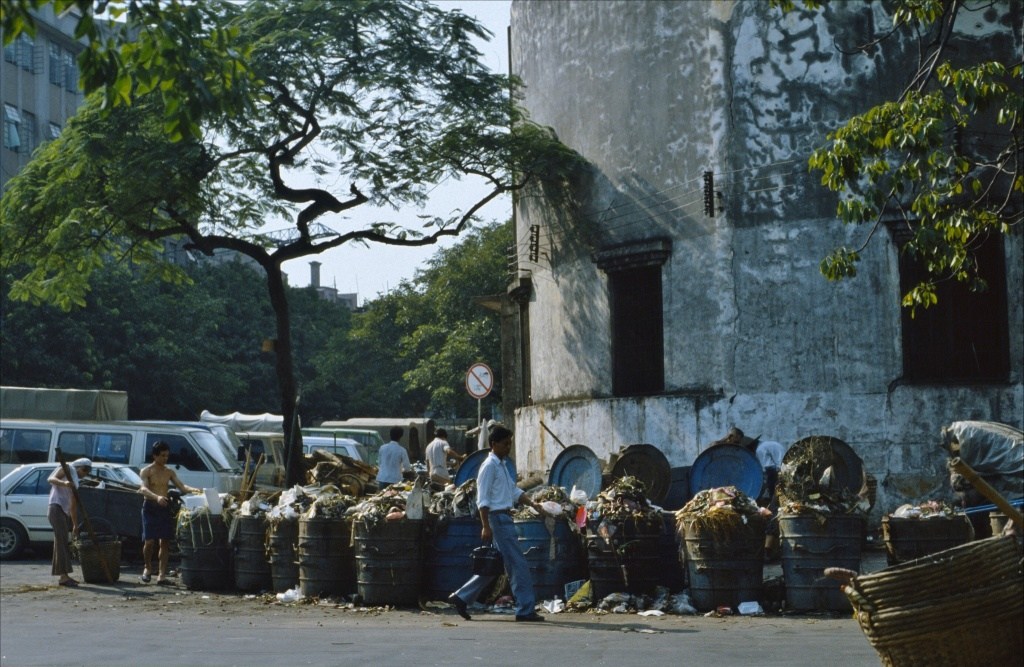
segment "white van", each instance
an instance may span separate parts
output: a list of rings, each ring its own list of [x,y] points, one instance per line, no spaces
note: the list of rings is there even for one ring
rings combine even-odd
[[[385,443],[377,431],[370,429],[340,428],[327,428],[314,427],[301,429],[304,438],[309,437],[345,438],[354,440],[364,446],[368,457],[362,460],[371,465],[377,465],[379,456],[379,450]]]
[[[366,463],[368,462],[368,452],[366,446],[354,439],[328,436],[307,436],[303,435],[303,454],[309,454],[314,450],[323,450],[338,456],[345,456]]]
[[[283,487],[285,482],[286,470],[285,443],[283,434],[278,432],[244,432],[234,432],[239,444],[235,454],[239,463],[244,467],[248,456],[249,465],[254,467],[263,454],[264,460],[256,472],[256,481],[257,487]]]
[[[152,461],[152,445],[159,440],[171,446],[168,464],[182,482],[193,487],[217,489],[221,493],[239,490],[241,481],[240,466],[227,455],[217,438],[208,428],[183,425],[136,422],[75,422],[11,419],[0,421],[0,475],[5,475],[20,464],[56,461],[56,449],[60,447],[66,462],[85,456],[96,462],[124,463],[138,471]]]

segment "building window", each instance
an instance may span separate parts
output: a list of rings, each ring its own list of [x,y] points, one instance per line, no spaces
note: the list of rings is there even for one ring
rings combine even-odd
[[[595,257],[596,264],[608,274],[611,328],[612,390],[614,396],[631,396],[655,394],[664,391],[664,355],[662,266],[670,254],[670,241],[665,238],[630,243],[598,251]]]
[[[71,52],[64,51],[64,81],[66,90],[70,92],[78,92],[78,71],[75,57]]]
[[[63,85],[62,54],[61,47],[52,41],[49,45],[49,83],[59,86]]]
[[[649,266],[612,272],[609,276],[612,334],[613,395],[628,396],[656,393],[664,390],[663,314],[661,266]]]
[[[29,71],[34,71],[33,60],[34,62],[34,43],[32,39],[24,34],[20,34],[18,38],[4,47],[4,57],[5,61],[18,65]]]
[[[927,309],[918,308],[912,318],[908,309],[902,309],[902,341],[904,364],[904,379],[913,382],[965,382],[1006,381],[1009,373],[1009,341],[1005,258],[1002,235],[993,233],[974,251],[981,275],[989,287],[985,292],[971,292],[964,283],[950,279],[937,286],[938,303]],[[900,259],[901,293],[906,293],[926,275],[918,262],[904,253]]]
[[[4,104],[4,118],[3,141],[4,147],[16,152],[20,151],[21,139],[19,129],[21,122],[21,117],[17,108],[9,104]]]
[[[51,122],[48,127],[49,131],[48,139],[53,140],[59,138],[62,129],[60,125],[56,123]]]
[[[30,154],[36,146],[36,118],[34,114],[26,111],[22,111],[22,122],[19,127],[21,138],[21,146],[19,152]]]
[[[34,72],[34,41],[22,33],[18,39],[18,64],[27,71]]]

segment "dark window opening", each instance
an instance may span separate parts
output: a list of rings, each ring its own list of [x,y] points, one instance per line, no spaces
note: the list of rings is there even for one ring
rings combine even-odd
[[[660,265],[624,269],[608,272],[609,282],[612,334],[612,388],[614,396],[630,396],[657,393],[664,391],[664,355],[662,282]]]
[[[908,308],[902,308],[904,379],[913,382],[998,382],[1007,380],[1009,373],[1009,346],[1005,258],[1001,234],[992,234],[975,250],[981,276],[988,283],[988,290],[972,293],[966,284],[950,279],[937,285],[938,303],[929,308],[917,308],[913,318]],[[900,280],[901,294],[905,294],[926,275],[923,267],[908,255],[900,254]]]

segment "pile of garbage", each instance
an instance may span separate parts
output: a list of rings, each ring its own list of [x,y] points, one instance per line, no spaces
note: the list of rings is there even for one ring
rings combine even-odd
[[[663,529],[664,525],[661,509],[651,504],[646,497],[644,484],[633,476],[625,476],[612,482],[610,486],[597,495],[595,500],[587,503],[588,524],[593,532],[606,538],[620,526],[629,526],[640,532],[660,533]]]
[[[719,534],[726,535],[754,519],[769,519],[773,514],[768,508],[758,507],[757,502],[733,486],[723,486],[700,491],[682,508],[675,513],[677,530],[681,535],[685,535],[685,524],[696,525],[700,532],[715,535]]]
[[[393,484],[381,491],[360,501],[348,510],[348,515],[370,527],[389,521],[399,521],[403,519],[419,520],[423,518],[426,501],[429,494],[418,481],[413,483]]]
[[[528,493],[529,497],[534,501],[541,504],[549,517],[560,518],[566,518],[575,529],[575,523],[573,519],[577,507],[571,502],[567,493],[559,486],[541,486]],[[513,518],[519,520],[532,520],[538,518],[539,514],[531,506],[520,505],[513,512]]]
[[[349,514],[349,510],[357,504],[358,500],[353,496],[343,493],[339,488],[332,485],[321,487],[319,493],[303,514],[307,518],[316,518],[339,519],[345,518]]]
[[[476,478],[468,480],[457,487],[450,485],[442,491],[433,493],[430,498],[428,512],[440,519],[450,519],[469,516],[476,517],[478,510],[476,504]]]
[[[693,615],[698,613],[687,592],[671,593],[667,587],[659,586],[655,588],[653,595],[618,592],[612,593],[599,600],[593,600],[591,582],[585,582],[559,610],[549,609],[545,604],[545,609],[550,613],[556,613],[560,611],[598,614],[615,613],[635,613],[646,616],[655,616],[667,614]]]
[[[339,456],[323,450],[315,450],[310,454],[306,456],[307,466],[307,480],[309,484],[322,486],[329,484],[335,485],[347,495],[360,496],[364,494],[365,490],[375,484],[377,469],[360,461],[344,456]]]
[[[910,504],[905,504],[898,507],[890,516],[902,519],[915,519],[946,518],[954,516],[957,512],[953,507],[946,503],[941,501],[932,500],[918,505]]]
[[[267,513],[267,520],[270,525],[276,525],[283,521],[297,521],[299,517],[305,513],[316,499],[317,490],[315,486],[307,488],[297,485],[281,492],[276,503]]]
[[[815,436],[801,440],[789,448],[779,472],[778,491],[781,512],[785,514],[866,514],[872,506],[868,497],[868,487],[862,468],[860,472],[860,483],[855,491],[840,478],[849,471],[833,444],[833,437]]]

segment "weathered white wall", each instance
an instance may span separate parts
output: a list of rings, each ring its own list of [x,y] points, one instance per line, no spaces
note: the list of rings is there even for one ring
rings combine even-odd
[[[857,279],[833,285],[820,276],[817,263],[836,244],[859,245],[864,229],[844,228],[834,220],[835,201],[807,171],[807,156],[841,120],[894,94],[905,54],[896,49],[865,56],[842,56],[835,48],[861,42],[871,26],[878,31],[884,17],[874,4],[834,2],[825,19],[798,12],[781,18],[763,2],[589,2],[531,0],[512,4],[513,70],[525,83],[525,105],[534,121],[549,126],[592,165],[593,172],[579,190],[585,211],[568,223],[535,198],[523,198],[518,209],[521,239],[530,224],[540,224],[542,253],[535,264],[520,250],[520,267],[531,272],[535,289],[530,305],[532,405],[517,412],[517,463],[522,471],[547,470],[560,449],[540,426],[541,420],[566,443],[585,443],[602,457],[632,443],[659,445],[673,465],[688,465],[702,449],[733,426],[788,443],[813,434],[833,435],[852,445],[879,481],[879,509],[884,513],[903,500],[942,494],[947,488],[937,436],[941,426],[957,419],[988,419],[1023,425],[1022,236],[1007,240],[1012,369],[1010,385],[951,388],[898,385],[902,369],[897,255],[885,230],[868,243]],[[663,268],[666,393],[660,397],[612,399],[607,280],[591,257],[601,247],[660,236],[672,238],[672,253]],[[1000,26],[998,12],[975,16],[972,29],[986,41],[1008,33],[1020,57],[1019,27]],[[725,209],[713,219],[702,214],[701,174],[713,169]]]

